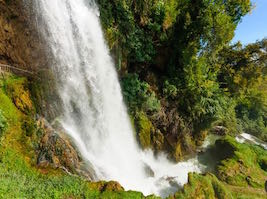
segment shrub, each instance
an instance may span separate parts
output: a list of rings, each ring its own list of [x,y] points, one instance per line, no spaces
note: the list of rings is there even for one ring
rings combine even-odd
[[[216,81],[216,77],[212,70],[211,71],[211,66],[206,63],[206,59],[203,57],[199,58],[195,57],[195,58],[191,60],[189,65],[184,69],[183,74],[183,79],[177,84],[178,92],[179,96],[183,96],[179,100],[179,110],[182,115],[188,122],[193,124],[193,132],[198,133],[207,129],[211,126],[212,122],[216,121],[221,110],[222,98],[222,92],[220,91],[218,83]]]
[[[159,110],[160,108],[160,103],[155,94],[151,89],[149,84],[140,80],[137,74],[127,74],[122,80],[122,87],[124,98],[131,112],[134,112],[138,109],[146,111],[145,112],[149,111],[150,112],[154,112]]]
[[[240,98],[237,105],[235,109],[236,110],[236,114],[240,125],[241,125],[243,131],[254,135],[264,140],[265,142],[267,139],[267,119],[266,114],[267,116],[267,111],[263,96],[261,96],[259,92],[254,91],[249,93],[244,98]]]
[[[163,91],[163,93],[168,99],[169,97],[173,99],[177,96],[177,94],[178,91],[175,85],[169,83],[168,79],[166,82],[165,80]]]

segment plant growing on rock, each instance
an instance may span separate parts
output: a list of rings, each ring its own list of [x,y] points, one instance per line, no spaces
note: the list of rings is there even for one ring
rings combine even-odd
[[[3,115],[1,109],[0,112],[0,139],[2,134],[3,134],[7,127],[7,121],[5,117]]]
[[[160,103],[156,96],[154,91],[152,91],[148,83],[144,82],[140,80],[137,74],[127,74],[122,80],[122,88],[124,97],[127,104],[131,113],[134,113],[137,109],[151,112],[155,112],[159,110],[160,108]]]

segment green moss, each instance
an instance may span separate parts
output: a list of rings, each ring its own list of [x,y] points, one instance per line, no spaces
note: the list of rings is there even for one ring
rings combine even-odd
[[[28,86],[28,84],[27,79],[23,78],[18,78],[14,76],[10,76],[9,79],[8,77],[4,83],[4,84],[3,88],[7,95],[12,101],[17,108],[18,109],[22,112],[26,114],[30,114],[34,113],[34,111],[31,98],[30,99],[30,94],[27,88]]]
[[[17,152],[11,149],[7,149],[4,153],[1,154],[0,175],[0,198],[144,198],[143,194],[136,192],[127,192],[115,190],[100,190],[94,187],[88,182],[78,177],[71,176],[63,174],[59,170],[57,175],[45,174],[47,175],[42,174],[37,170],[29,166],[17,153]]]
[[[204,175],[194,174],[189,174],[188,184],[185,185],[183,190],[176,193],[175,197],[178,198],[251,198],[266,198],[266,194],[264,189],[264,185],[267,174],[265,170],[264,171],[266,161],[267,153],[264,149],[258,146],[238,143],[233,137],[227,136],[224,138],[216,141],[216,143],[210,152],[214,155],[214,160],[217,167],[215,172],[216,176],[209,173]]]
[[[123,189],[117,182],[101,182],[95,183],[89,182],[77,176],[68,175],[59,169],[49,168],[37,168],[36,165],[35,143],[42,132],[36,130],[34,119],[33,119],[31,114],[26,110],[24,104],[21,108],[13,99],[22,93],[28,93],[28,89],[25,86],[25,79],[12,77],[4,82],[0,81],[0,108],[2,114],[1,117],[5,117],[8,124],[8,127],[2,137],[0,144],[0,198],[37,198],[48,199],[53,198],[57,199],[66,198],[89,198],[87,199],[104,198],[116,199],[124,198],[141,199],[145,198],[142,193],[130,191],[129,192],[123,191]],[[147,198],[153,199],[157,197],[152,196]],[[26,96],[29,101],[31,96]],[[28,101],[28,105],[33,102]],[[19,92],[18,88],[22,89]]]
[[[7,127],[7,123],[6,119],[3,115],[1,109],[0,110],[0,139],[2,135],[3,134]]]
[[[143,149],[151,147],[151,135],[153,126],[151,122],[143,112],[139,112],[136,117],[137,121],[138,137],[141,145]]]
[[[227,188],[231,191],[233,198],[242,199],[265,199],[266,197],[266,193],[264,189],[259,189],[243,187],[239,187],[226,185]]]
[[[241,144],[237,142],[234,138],[228,136],[224,139],[216,141],[217,148],[221,150],[221,161],[217,168],[217,174],[220,180],[227,182],[229,184],[236,186],[241,186],[245,187],[249,186],[257,188],[263,188],[266,178],[267,172],[261,167],[264,167],[264,161],[267,157],[267,152],[260,147],[246,144]]]
[[[259,157],[258,162],[259,160],[259,164],[262,170],[263,169],[266,173],[267,171],[267,157],[266,156],[264,157]]]
[[[0,90],[0,107],[2,111],[3,116],[8,120],[8,124],[10,122],[16,123],[18,121],[19,115],[20,115],[18,110],[16,108],[12,102],[12,101],[5,93],[2,86],[2,88]]]
[[[26,136],[31,137],[37,129],[36,130],[36,125],[34,120],[30,117],[26,117],[23,122],[22,125],[22,129],[26,134]]]
[[[229,199],[233,198],[248,199],[252,199],[257,198],[261,199],[266,198],[266,194],[264,190],[265,189],[260,189],[249,187],[245,187],[235,186],[227,184],[226,183],[221,181],[214,175],[210,173],[208,173],[204,175],[194,173],[190,173],[189,175],[188,184],[185,185],[181,191],[177,192],[174,196],[170,196],[169,199],[185,199],[198,198],[221,199]]]
[[[182,191],[180,191],[175,194],[175,198],[181,199],[190,198],[205,198],[214,199],[212,198],[228,199],[232,198],[231,194],[223,184],[214,175],[209,173],[205,175],[201,175],[194,173],[190,173],[189,176],[188,184],[185,185]]]

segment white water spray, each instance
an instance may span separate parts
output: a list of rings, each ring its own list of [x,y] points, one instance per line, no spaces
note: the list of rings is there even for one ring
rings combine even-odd
[[[93,1],[87,0],[35,0],[37,16],[43,19],[44,24],[40,27],[53,55],[54,70],[58,80],[58,88],[60,97],[63,103],[63,116],[61,121],[63,126],[74,140],[84,159],[92,165],[95,175],[95,180],[115,180],[121,183],[126,190],[137,190],[142,192],[146,195],[153,193],[164,197],[176,191],[180,185],[181,186],[187,182],[187,173],[193,171],[200,172],[200,167],[196,159],[192,159],[186,162],[176,164],[170,163],[163,154],[156,159],[151,151],[141,151],[138,146],[135,139],[123,100],[119,83],[115,69],[103,36],[99,19],[99,13],[96,5]]]

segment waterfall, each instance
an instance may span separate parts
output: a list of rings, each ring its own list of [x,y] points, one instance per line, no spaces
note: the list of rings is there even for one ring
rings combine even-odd
[[[187,182],[187,174],[194,171],[200,172],[200,167],[196,159],[192,159],[188,161],[175,164],[167,160],[166,156],[162,154],[155,158],[151,151],[143,151],[139,148],[134,135],[123,99],[116,71],[102,32],[97,5],[93,1],[87,0],[34,0],[34,8],[39,20],[41,19],[39,26],[41,32],[53,56],[52,60],[54,73],[57,78],[57,87],[62,102],[63,110],[61,120],[62,125],[67,132],[73,139],[84,160],[91,164],[95,174],[94,180],[113,180],[117,181],[127,190],[135,190],[143,192],[146,195],[153,193],[164,197],[174,192],[181,186]]]

